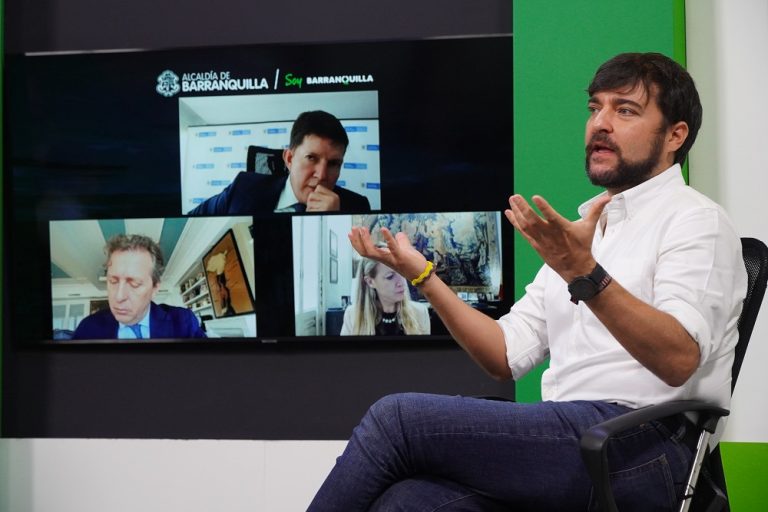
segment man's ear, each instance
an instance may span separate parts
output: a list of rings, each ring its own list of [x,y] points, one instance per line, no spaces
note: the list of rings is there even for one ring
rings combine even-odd
[[[683,145],[689,134],[689,129],[687,123],[683,121],[680,121],[668,128],[668,135],[666,140],[667,144],[667,150],[674,153]]]
[[[283,152],[283,159],[286,166],[290,172],[292,160],[294,155],[292,150],[290,148],[286,148]]]

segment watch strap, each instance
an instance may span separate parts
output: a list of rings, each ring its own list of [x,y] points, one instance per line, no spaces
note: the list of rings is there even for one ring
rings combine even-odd
[[[581,300],[589,300],[601,292],[609,285],[612,280],[612,278],[602,266],[597,262],[592,271],[588,275],[576,277],[569,285],[568,287],[571,294],[571,300],[575,305]],[[594,291],[589,296],[575,297],[572,288],[573,283],[584,280],[590,280],[595,286]]]

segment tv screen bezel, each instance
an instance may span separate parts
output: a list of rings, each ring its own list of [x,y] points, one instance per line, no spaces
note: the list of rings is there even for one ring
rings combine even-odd
[[[437,334],[426,336],[371,337],[355,336],[348,338],[343,337],[279,335],[266,334],[262,336],[257,333],[257,337],[248,339],[228,338],[219,339],[216,343],[254,344],[293,343],[312,346],[325,343],[360,345],[361,340],[366,342],[363,346],[374,342],[386,345],[393,343],[453,342],[449,334]],[[50,345],[56,346],[86,344],[136,344],[128,340],[90,340],[86,341],[42,339],[19,341],[18,328],[13,319],[8,315],[5,323],[6,339],[12,339],[21,346]],[[512,288],[512,278],[513,236],[511,227],[504,225],[502,229],[501,242],[504,271],[502,282],[508,290]],[[11,171],[16,166],[9,164],[13,157],[11,145],[6,142],[4,155],[4,178],[6,199],[11,198],[6,204],[12,204],[16,182]],[[372,45],[393,43],[390,41],[358,43],[322,43],[318,45],[262,45],[212,48],[204,51],[225,51],[229,48],[241,51],[248,48],[307,46],[319,48],[342,45]],[[14,215],[6,215],[4,219],[5,228],[4,233],[7,252],[13,254],[11,232],[18,226],[11,224]],[[191,344],[210,343],[210,340],[151,339],[140,343],[165,345],[169,343],[178,344],[193,343]],[[13,279],[7,279],[4,295],[7,304],[19,299],[19,295],[11,291],[18,282]],[[4,114],[5,133],[7,142],[9,138],[10,126],[8,118],[8,108]],[[509,175],[509,188],[505,193],[512,194],[512,165],[510,148]],[[511,54],[511,36],[483,36],[476,39],[495,39],[500,37],[508,40]],[[512,143],[512,113],[510,108],[508,122],[510,129],[508,138],[510,147]],[[395,41],[399,44],[421,44],[429,40],[415,40],[413,41]],[[256,291],[254,300],[258,311],[261,295]],[[169,52],[191,52],[196,50],[187,48],[178,50],[162,50]],[[6,104],[13,100],[6,86]],[[505,297],[502,302],[505,307],[511,305],[509,298]],[[405,213],[404,208],[395,208],[394,213]],[[510,107],[512,94],[511,85],[508,92]],[[510,67],[508,83],[511,84],[511,65]],[[6,257],[6,261],[13,261],[13,257]],[[56,56],[36,56],[44,58]],[[36,228],[40,229],[39,221]]]

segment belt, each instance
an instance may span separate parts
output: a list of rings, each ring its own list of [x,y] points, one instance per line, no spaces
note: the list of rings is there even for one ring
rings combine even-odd
[[[701,430],[682,413],[656,420],[661,424],[674,436],[678,433],[682,426],[685,430],[681,442],[690,448],[691,452],[695,453],[697,447],[700,431]]]

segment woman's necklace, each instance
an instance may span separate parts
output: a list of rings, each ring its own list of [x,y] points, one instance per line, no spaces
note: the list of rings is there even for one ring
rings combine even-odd
[[[392,324],[396,322],[397,318],[397,313],[389,313],[383,312],[382,315],[382,323],[387,324]]]

